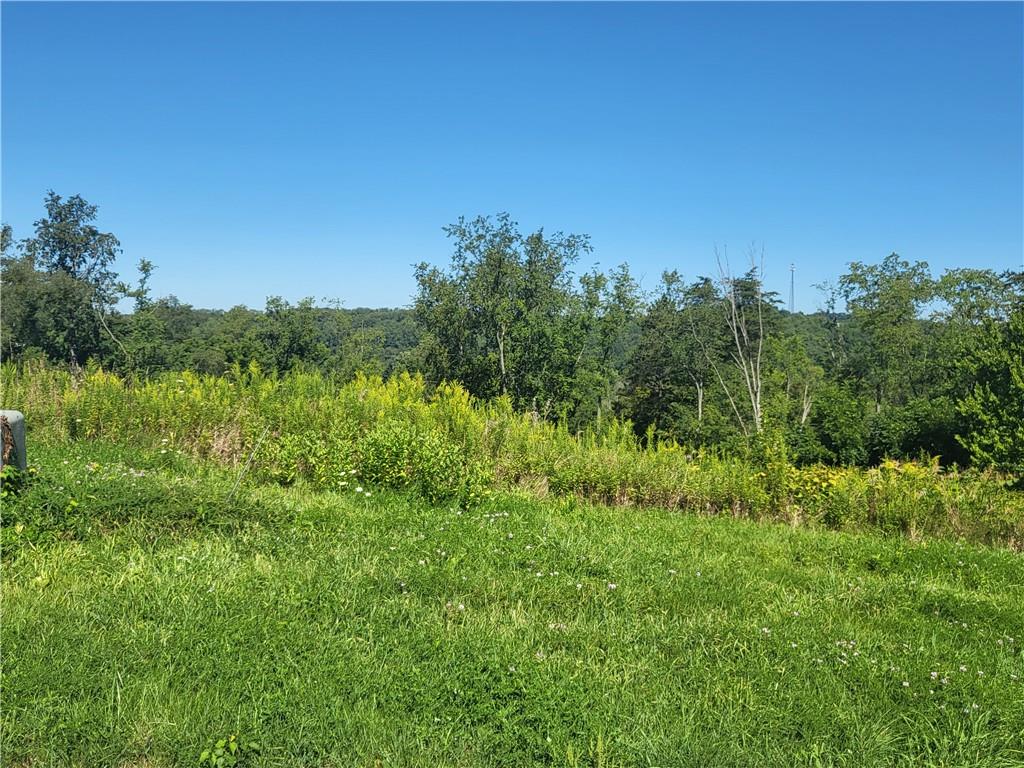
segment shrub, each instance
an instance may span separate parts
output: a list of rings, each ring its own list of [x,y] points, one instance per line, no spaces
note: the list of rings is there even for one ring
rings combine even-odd
[[[430,500],[436,502],[452,500],[468,503],[478,500],[486,490],[487,478],[481,466],[468,458],[458,445],[435,429],[389,420],[371,430],[358,444],[360,477],[370,483],[391,488],[410,488]]]

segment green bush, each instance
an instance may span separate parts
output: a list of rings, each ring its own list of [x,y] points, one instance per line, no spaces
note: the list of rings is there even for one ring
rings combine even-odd
[[[375,427],[358,444],[360,478],[369,483],[390,488],[410,488],[432,502],[455,500],[466,503],[479,500],[486,490],[487,479],[479,465],[469,459],[458,445],[436,430],[402,422],[390,421]]]

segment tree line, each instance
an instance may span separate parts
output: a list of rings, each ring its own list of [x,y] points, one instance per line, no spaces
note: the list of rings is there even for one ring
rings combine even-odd
[[[453,246],[449,265],[416,265],[417,292],[410,309],[346,310],[337,302],[268,300],[262,312],[240,306],[225,311],[193,308],[173,297],[153,298],[149,284],[155,265],[142,259],[136,284],[123,282],[112,265],[122,251],[117,238],[96,228],[97,209],[77,195],[66,199],[50,191],[32,236],[17,241],[9,226],[3,226],[0,354],[9,362],[39,359],[72,366],[99,365],[142,377],[165,370],[189,369],[217,374],[254,365],[277,372],[311,368],[345,379],[360,371],[385,375],[404,370],[420,372],[430,384],[456,380],[479,398],[507,398],[513,406],[581,430],[627,419],[643,441],[673,440],[696,449],[739,451],[770,444],[796,463],[870,465],[887,458],[938,456],[946,463],[973,464],[1024,474],[1024,272],[952,268],[935,277],[925,262],[910,262],[893,253],[877,263],[852,262],[834,284],[822,285],[822,309],[811,314],[785,312],[777,295],[764,289],[762,254],[745,252],[738,270],[725,252],[716,253],[708,275],[689,279],[669,270],[651,293],[643,292],[625,264],[609,271],[576,269],[592,249],[587,235],[522,231],[508,214],[460,220],[444,229]]]

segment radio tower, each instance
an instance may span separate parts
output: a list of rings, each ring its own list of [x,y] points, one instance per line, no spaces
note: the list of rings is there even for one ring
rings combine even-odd
[[[789,299],[789,310],[790,314],[793,314],[795,310],[795,298],[794,285],[795,265],[791,262],[790,269],[791,277]]]

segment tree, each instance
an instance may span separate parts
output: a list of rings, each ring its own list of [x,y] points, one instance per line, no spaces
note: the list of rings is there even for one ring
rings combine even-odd
[[[258,311],[239,305],[207,317],[201,324],[193,327],[187,338],[187,352],[183,357],[183,364],[200,372],[221,374],[235,366],[245,369],[255,362],[265,369],[274,367],[263,336],[261,324],[262,316]],[[176,325],[181,321],[185,308],[192,309],[175,301],[163,303],[161,314],[173,334]]]
[[[728,263],[715,249],[720,274],[721,306],[724,312],[724,324],[728,332],[728,359],[738,376],[738,381],[727,374],[722,361],[712,354],[710,349],[702,343],[705,358],[718,381],[745,438],[760,433],[764,427],[764,373],[763,368],[765,343],[769,332],[769,318],[775,310],[776,294],[764,291],[761,276],[763,265],[763,254],[760,265],[755,261],[756,253],[751,249],[749,270],[740,278],[732,276]],[[694,331],[695,339],[701,337]]]
[[[12,337],[9,349],[38,348],[52,358],[67,360],[74,366],[91,357],[102,357],[106,351],[104,339],[128,353],[112,331],[108,317],[123,290],[111,265],[120,252],[119,242],[112,234],[100,232],[92,223],[97,217],[97,208],[77,195],[65,200],[51,190],[45,200],[46,216],[35,222],[35,236],[21,241],[18,259],[8,254],[12,237],[8,228],[3,268],[7,313],[3,327]]]
[[[851,374],[862,381],[872,393],[876,412],[881,411],[884,405],[905,403],[910,397],[922,394],[922,379],[927,371],[925,332],[920,320],[920,311],[934,295],[935,287],[930,275],[927,263],[919,261],[912,264],[892,253],[877,265],[866,265],[860,262],[851,262],[848,273],[839,278],[839,287],[854,322],[863,334],[863,341],[851,352],[848,368]]]
[[[99,316],[94,309],[94,291],[90,285],[63,272],[48,273],[36,270],[31,257],[23,253],[15,256],[10,245],[3,261],[0,276],[3,286],[2,301],[0,305],[0,335],[2,339],[4,356],[9,359],[38,354],[75,365],[90,358],[101,358],[106,351]]]
[[[775,409],[775,417],[780,424],[801,428],[807,424],[812,410],[813,404],[824,375],[823,369],[814,363],[807,352],[804,339],[795,335],[772,338],[767,346],[773,393],[777,396],[778,405]]]
[[[267,356],[263,362],[266,369],[285,372],[303,364],[316,367],[324,365],[329,357],[329,351],[323,340],[317,324],[317,314],[311,298],[302,299],[297,305],[292,305],[280,297],[268,297],[264,314],[258,324],[257,335],[266,350]]]
[[[1006,323],[988,322],[982,343],[978,344],[971,359],[965,364],[976,382],[971,390],[958,404],[958,410],[964,420],[964,431],[957,438],[969,453],[974,462],[1024,476],[1024,305],[1018,305],[1011,313]]]
[[[662,436],[699,444],[708,439],[707,422],[709,403],[708,386],[714,379],[711,361],[723,361],[727,342],[721,322],[721,298],[713,282],[707,278],[701,278],[685,287],[677,271],[663,273],[660,292],[643,317],[627,370],[626,410],[638,433],[644,435],[654,424]],[[715,436],[719,436],[719,425],[715,424]]]
[[[631,344],[635,342],[637,323],[641,302],[639,288],[626,265],[622,264],[609,274],[603,274],[595,269],[581,277],[579,297],[575,303],[577,320],[571,328],[572,347],[577,350],[570,371],[574,396],[572,426],[578,429],[590,423],[602,424],[605,415],[613,412],[625,383],[625,369]]]
[[[929,324],[933,336],[937,366],[941,373],[937,378],[935,389],[955,398],[962,397],[973,384],[973,371],[962,362],[974,357],[979,348],[990,341],[992,324],[1005,323],[1022,293],[1015,292],[1013,281],[1007,274],[1002,276],[991,270],[973,269],[953,269],[945,272],[935,283],[935,296],[941,303],[933,313]]]
[[[38,268],[51,273],[62,273],[92,286],[96,294],[95,299],[98,304],[104,306],[112,303],[116,295],[116,274],[110,267],[121,251],[119,241],[113,234],[100,232],[91,222],[96,221],[98,209],[76,194],[65,201],[51,190],[47,194],[45,204],[47,216],[34,222],[36,236],[24,241],[24,251]]]
[[[455,243],[450,267],[444,270],[422,263],[415,268],[418,291],[413,310],[424,335],[418,359],[431,381],[458,380],[479,397],[509,396],[518,407],[535,409],[546,414],[574,408],[576,375],[589,352],[586,328],[580,312],[596,311],[573,286],[570,266],[591,249],[586,235],[545,234],[542,229],[523,237],[514,221],[505,213],[493,218],[460,219],[444,231]]]

